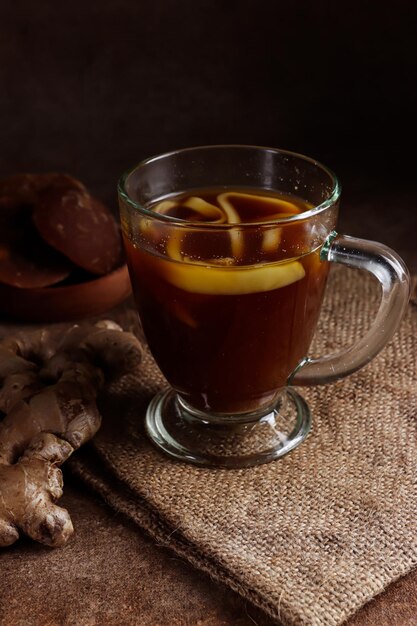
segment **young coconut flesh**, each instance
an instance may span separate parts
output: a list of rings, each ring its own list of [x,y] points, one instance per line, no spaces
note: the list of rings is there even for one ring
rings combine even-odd
[[[264,221],[270,223],[278,219],[284,219],[298,214],[301,210],[293,203],[282,199],[237,192],[228,192],[217,195],[218,207],[197,196],[188,198],[184,201],[166,200],[159,203],[153,209],[156,213],[179,218],[186,208],[189,212],[187,216],[189,220],[196,222],[237,226],[227,230],[230,240],[231,256],[221,258],[196,261],[184,253],[184,240],[187,235],[177,228],[171,233],[166,246],[167,257],[180,263],[161,263],[161,272],[167,281],[179,288],[192,293],[216,295],[238,295],[269,291],[286,286],[303,278],[306,274],[302,263],[296,260],[250,265],[235,265],[235,261],[242,258],[244,250],[244,236],[238,225],[242,222],[241,215],[245,210],[245,204],[249,207],[255,203],[265,210]],[[279,226],[272,225],[263,231],[261,247],[263,252],[274,252],[280,246],[282,230]],[[150,222],[146,220],[146,229],[150,228]],[[236,209],[237,203],[241,211]]]
[[[62,495],[63,480],[59,466],[77,449],[94,436],[100,426],[101,418],[97,405],[97,398],[104,386],[130,373],[140,363],[142,352],[141,344],[131,333],[125,332],[112,321],[101,321],[95,325],[85,324],[72,326],[64,332],[43,329],[34,333],[6,339],[0,343],[0,410],[6,415],[0,423],[0,547],[9,546],[17,540],[21,532],[42,543],[55,547],[64,545],[74,531],[69,512],[53,503]]]

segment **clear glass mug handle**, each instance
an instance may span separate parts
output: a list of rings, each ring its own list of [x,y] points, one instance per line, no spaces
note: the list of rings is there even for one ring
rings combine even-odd
[[[361,368],[373,359],[393,336],[398,327],[406,308],[410,293],[410,280],[408,271],[402,259],[391,249],[380,243],[342,235],[332,232],[321,249],[321,261],[329,261],[368,271],[377,278],[382,288],[381,303],[376,317],[370,329],[358,342],[339,353],[314,359],[304,358],[289,377],[288,384],[293,385],[313,385],[330,383],[347,376]]]

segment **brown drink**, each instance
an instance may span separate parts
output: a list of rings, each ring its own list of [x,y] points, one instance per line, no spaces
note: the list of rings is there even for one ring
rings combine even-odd
[[[132,282],[142,322],[149,346],[161,370],[174,389],[194,408],[215,413],[240,413],[254,411],[273,402],[279,389],[285,386],[289,375],[307,352],[317,321],[329,264],[319,262],[319,248],[312,249],[311,223],[302,219],[280,223],[276,221],[297,215],[311,209],[311,205],[296,197],[243,189],[208,188],[169,197],[149,207],[159,214],[185,221],[187,228],[173,227],[168,219],[154,220],[142,219],[134,236],[124,237]]]

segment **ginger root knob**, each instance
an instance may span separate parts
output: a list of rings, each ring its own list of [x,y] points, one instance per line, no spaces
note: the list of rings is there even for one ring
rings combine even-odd
[[[132,334],[125,332],[113,321],[101,321],[97,325],[85,324],[72,326],[64,331],[41,330],[28,335],[7,339],[0,343],[0,409],[5,415],[0,422],[0,548],[14,544],[21,532],[46,545],[53,547],[64,545],[73,533],[73,526],[68,511],[54,504],[62,495],[63,482],[60,467],[76,449],[94,436],[100,426],[101,416],[97,407],[97,397],[108,383],[129,374],[139,364],[142,354],[141,344]]]

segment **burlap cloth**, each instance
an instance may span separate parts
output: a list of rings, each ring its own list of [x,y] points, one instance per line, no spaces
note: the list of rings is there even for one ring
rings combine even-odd
[[[302,445],[279,461],[246,470],[220,470],[200,468],[170,460],[153,448],[142,433],[146,402],[165,383],[149,356],[122,387],[111,392],[103,407],[104,425],[94,442],[71,461],[73,471],[104,497],[109,504],[145,529],[159,542],[228,585],[286,625],[333,626],[341,623],[392,581],[410,571],[417,563],[417,384],[417,305],[410,304],[404,322],[394,340],[372,364],[344,381],[328,386],[302,390],[314,413],[313,431]],[[332,274],[323,309],[314,352],[324,354],[353,341],[370,323],[379,300],[379,291],[369,278],[358,272],[339,269]]]

